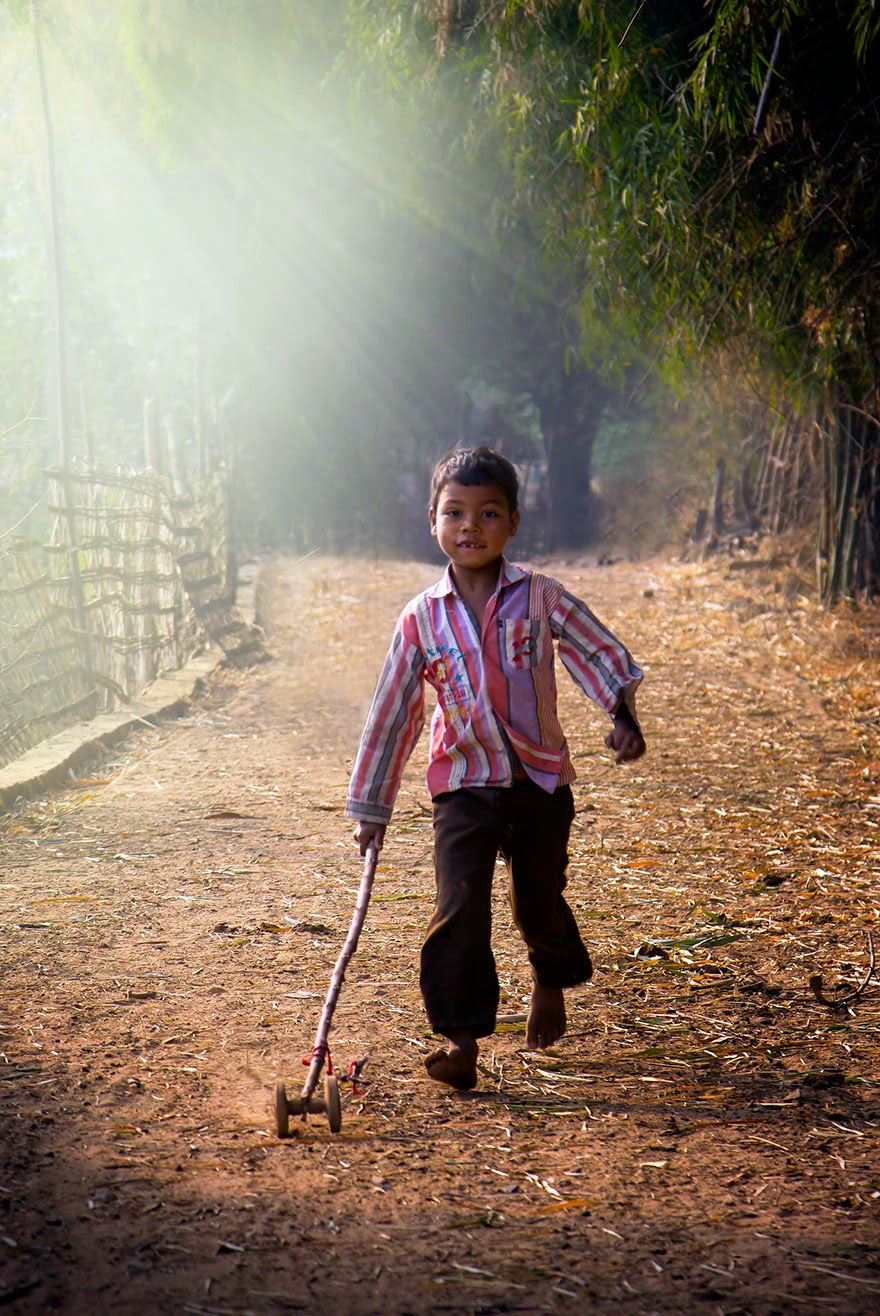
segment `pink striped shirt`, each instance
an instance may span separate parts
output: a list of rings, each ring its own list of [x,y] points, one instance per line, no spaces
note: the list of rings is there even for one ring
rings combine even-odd
[[[350,818],[385,824],[390,819],[404,769],[425,724],[425,684],[434,688],[438,700],[431,724],[431,742],[427,784],[431,796],[463,787],[510,787],[520,764],[530,779],[549,792],[576,779],[565,737],[558,721],[553,640],[557,641],[560,660],[582,692],[611,715],[623,699],[631,706],[642,673],[627,651],[584,604],[553,578],[502,561],[498,585],[485,610],[482,629],[457,591],[449,568],[439,582],[412,600],[399,617],[359,745],[345,811]]]

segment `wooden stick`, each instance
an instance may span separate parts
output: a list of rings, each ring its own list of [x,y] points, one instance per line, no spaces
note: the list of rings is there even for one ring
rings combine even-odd
[[[371,845],[366,852],[364,867],[355,907],[346,941],[334,967],[318,1027],[309,1070],[301,1095],[306,1102],[315,1090],[329,1052],[327,1041],[335,1007],[343,982],[346,968],[357,946],[368,908],[378,859],[378,849]]]

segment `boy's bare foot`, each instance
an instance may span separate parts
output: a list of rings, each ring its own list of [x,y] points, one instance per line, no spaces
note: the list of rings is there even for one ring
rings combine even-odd
[[[450,1044],[447,1049],[440,1049],[430,1054],[425,1061],[426,1070],[431,1079],[463,1091],[472,1089],[477,1084],[477,1066],[478,1045],[473,1038],[463,1037],[455,1040],[449,1038]]]
[[[542,986],[535,984],[526,1026],[526,1041],[529,1049],[546,1049],[554,1045],[564,1035],[566,1028],[566,1016],[564,994],[561,989]]]

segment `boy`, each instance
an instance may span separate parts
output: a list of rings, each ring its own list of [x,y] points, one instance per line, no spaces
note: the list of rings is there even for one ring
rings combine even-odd
[[[498,853],[508,863],[511,910],[528,949],[534,984],[525,1036],[530,1049],[550,1047],[562,1037],[566,1023],[563,989],[589,980],[593,967],[564,894],[574,772],[556,710],[553,639],[557,640],[560,660],[586,695],[612,715],[613,727],[605,741],[620,762],[638,759],[646,748],[635,714],[634,694],[643,674],[623,646],[582,603],[551,578],[510,564],[503,551],[519,527],[517,472],[504,457],[487,448],[452,450],[433,472],[429,513],[431,532],[450,563],[442,580],[406,605],[398,621],[363,732],[350,783],[345,815],[359,820],[355,834],[363,855],[371,845],[381,849],[405,765],[424,726],[424,686],[429,683],[437,693],[427,782],[434,809],[436,902],[421,952],[420,984],[431,1029],[446,1038],[448,1045],[424,1061],[430,1078],[464,1091],[477,1085],[478,1039],[494,1032],[499,988],[491,946],[491,882]]]

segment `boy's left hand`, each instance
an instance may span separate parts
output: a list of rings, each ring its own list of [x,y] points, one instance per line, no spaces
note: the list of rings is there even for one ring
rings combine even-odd
[[[627,705],[621,704],[614,714],[614,728],[605,738],[605,745],[615,751],[615,761],[619,763],[637,760],[646,752],[646,744],[640,727]]]

